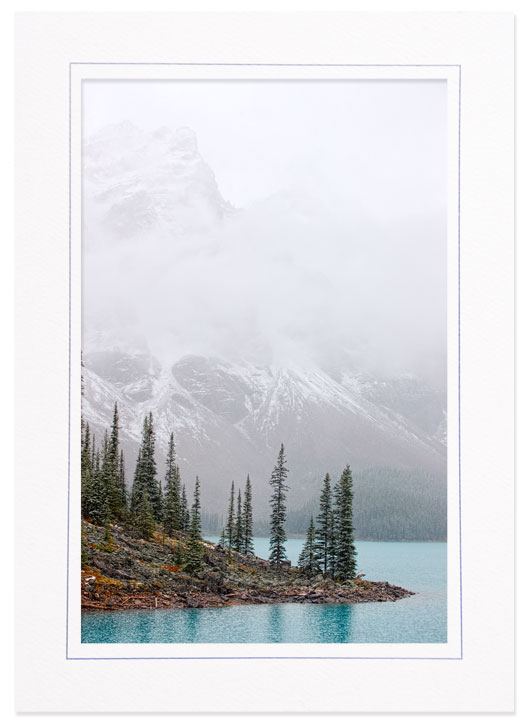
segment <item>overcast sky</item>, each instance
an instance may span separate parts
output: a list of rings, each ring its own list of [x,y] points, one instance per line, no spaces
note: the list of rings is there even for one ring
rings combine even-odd
[[[83,83],[84,133],[88,136],[107,124],[128,120],[149,132],[163,126],[174,127],[188,126],[196,132],[202,155],[214,170],[221,192],[233,204],[241,206],[270,194],[307,173],[323,175],[347,186],[365,207],[381,218],[394,214],[412,214],[414,210],[443,213],[446,201],[446,83],[439,81],[338,81],[139,81],[95,81]]]
[[[223,330],[231,318],[232,341],[250,324],[262,325],[262,336],[283,341],[287,329],[313,347],[340,342],[372,351],[370,361],[393,367],[444,366],[446,317],[446,83],[435,81],[90,81],[83,85],[83,131],[86,138],[108,124],[128,120],[148,133],[164,126],[174,129],[187,126],[196,132],[200,154],[213,170],[222,197],[249,214],[234,228],[221,230],[223,253],[202,259],[206,241],[195,240],[195,257],[189,262],[194,284],[184,291],[183,309],[192,310],[191,295],[201,293],[196,276],[205,280],[207,297],[213,297],[213,279],[227,269],[232,276],[231,292],[225,296],[222,286],[213,310],[194,307],[201,337],[215,338],[218,322]],[[171,263],[174,275],[181,274],[181,263],[176,244],[157,250],[165,286],[152,279],[158,299],[148,314],[147,328],[162,327],[174,331],[184,352],[200,347],[187,331],[185,345],[181,344],[182,323],[175,313],[165,321],[160,311],[182,291],[169,282]],[[294,194],[315,211],[309,223],[296,225],[278,202],[258,210],[258,202],[283,193]],[[267,301],[267,279],[294,291],[292,297],[276,291],[274,302]],[[104,286],[115,282],[98,278],[95,298],[106,300]],[[272,272],[279,250],[289,260],[279,273]],[[121,288],[132,307],[131,290],[136,281],[132,276]],[[126,248],[127,258],[134,253],[140,270],[141,251],[137,245]],[[233,276],[244,278],[237,293]],[[241,321],[237,309],[241,300],[245,313]]]

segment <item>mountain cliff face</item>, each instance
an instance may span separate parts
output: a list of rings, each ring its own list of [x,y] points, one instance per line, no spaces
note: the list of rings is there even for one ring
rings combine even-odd
[[[312,215],[312,201],[284,194],[263,202],[250,211],[237,210],[221,196],[213,172],[199,153],[195,134],[187,128],[146,133],[127,122],[107,127],[83,142],[84,321],[83,326],[83,414],[99,440],[110,425],[114,403],[118,403],[128,482],[132,479],[144,416],[153,412],[160,478],[169,436],[173,430],[183,479],[190,490],[196,474],[201,478],[203,507],[223,514],[232,479],[242,487],[248,473],[252,479],[256,515],[264,514],[269,492],[267,483],[281,442],[286,446],[290,476],[289,506],[298,508],[317,494],[326,471],[337,477],[347,463],[356,471],[375,467],[400,471],[423,471],[435,477],[435,488],[446,489],[446,390],[415,374],[374,374],[332,344],[329,365],[318,362],[323,356],[273,356],[272,341],[289,338],[301,349],[313,337],[327,339],[323,301],[336,296],[331,279],[325,272],[316,278],[317,240],[307,234],[330,237],[319,216]],[[256,301],[260,295],[257,277],[238,281],[252,256],[255,271],[270,258],[278,270],[261,289],[276,296],[275,310],[259,312]],[[165,346],[163,356],[153,354],[149,339],[160,327],[168,329],[176,344]],[[211,329],[217,349],[229,334],[229,355],[205,349]],[[193,297],[181,292],[186,268],[199,289]],[[267,333],[287,304],[289,317],[273,337]],[[239,341],[265,353],[250,357],[230,342]],[[294,306],[302,293],[304,277],[309,290],[303,305]],[[292,278],[290,297],[283,296],[282,287]],[[223,325],[232,318],[236,339]],[[293,255],[298,243],[303,244],[299,261]],[[235,239],[222,257],[220,248]],[[340,223],[337,234],[346,235],[346,228]],[[352,326],[342,317],[340,323],[345,329]],[[265,216],[276,220],[265,228]],[[212,315],[221,303],[223,315]],[[206,299],[208,283],[215,287]],[[238,297],[228,287],[237,284]],[[343,278],[337,290],[348,284]]]
[[[182,472],[189,483],[198,474],[203,482],[203,503],[207,509],[222,511],[227,489],[232,479],[243,484],[248,472],[254,482],[254,499],[261,507],[268,497],[267,483],[281,440],[286,444],[290,472],[290,503],[297,506],[316,492],[326,470],[337,475],[348,461],[355,470],[376,466],[400,469],[418,469],[442,474],[446,463],[446,448],[442,433],[444,425],[444,400],[442,395],[415,378],[404,377],[378,381],[363,374],[345,372],[337,379],[320,369],[276,368],[230,363],[216,359],[186,356],[166,368],[149,355],[130,355],[115,350],[94,352],[85,356],[83,414],[100,436],[111,419],[114,402],[119,406],[123,440],[129,467],[133,462],[139,444],[143,417],[152,410],[159,449],[165,451],[170,433],[174,431]]]
[[[172,236],[209,229],[225,216],[233,212],[233,208],[220,195],[213,172],[199,154],[195,133],[189,128],[170,129],[160,128],[149,135],[127,122],[106,127],[86,140],[83,146],[83,172],[85,211],[84,244],[88,247],[101,239],[106,244],[109,237],[129,240],[148,232],[158,232],[168,229]]]

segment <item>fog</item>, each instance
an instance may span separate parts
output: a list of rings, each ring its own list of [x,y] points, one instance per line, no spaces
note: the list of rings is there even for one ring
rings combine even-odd
[[[128,121],[143,132],[134,143],[144,156],[152,133],[160,127],[194,129],[201,158],[212,169],[220,195],[232,206],[217,222],[182,230],[162,217],[164,207],[159,203],[161,222],[116,235],[106,223],[107,207],[98,200],[121,183],[123,199],[129,192],[120,170],[84,187],[83,333],[86,346],[103,333],[116,345],[145,345],[166,364],[185,354],[202,354],[275,365],[296,364],[351,365],[388,374],[415,372],[444,378],[446,355],[446,84],[434,81],[230,82],[137,82],[89,81],[83,85],[83,124],[85,141],[108,125]],[[189,176],[184,198],[196,220],[214,204],[206,175]],[[150,207],[161,195],[159,176],[151,184],[129,157],[110,168],[124,168],[147,189]]]

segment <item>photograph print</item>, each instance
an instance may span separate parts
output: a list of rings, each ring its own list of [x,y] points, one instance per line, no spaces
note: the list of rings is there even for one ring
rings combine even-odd
[[[81,492],[81,534],[82,643],[447,643],[447,83],[438,80],[86,80],[82,84],[82,302],[81,431]]]

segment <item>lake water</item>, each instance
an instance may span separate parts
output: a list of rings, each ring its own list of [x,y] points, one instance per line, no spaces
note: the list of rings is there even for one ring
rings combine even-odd
[[[160,643],[178,642],[257,643],[346,643],[414,643],[447,641],[446,585],[447,559],[446,543],[356,542],[359,569],[368,580],[388,581],[416,592],[415,596],[393,602],[327,605],[293,603],[232,606],[218,609],[130,610],[126,611],[86,612],[82,613],[82,641],[88,643],[106,642],[119,643],[145,642]],[[287,556],[295,563],[304,543],[303,539],[290,539],[286,545]],[[257,537],[254,542],[256,555],[267,558],[269,539]],[[211,541],[217,541],[217,537],[206,537]]]

